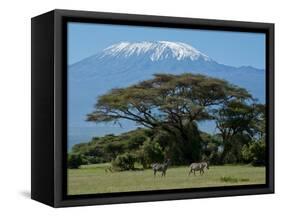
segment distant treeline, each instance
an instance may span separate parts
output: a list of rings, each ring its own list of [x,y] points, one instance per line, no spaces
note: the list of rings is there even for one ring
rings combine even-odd
[[[161,162],[168,157],[174,165],[182,165],[196,161],[205,160],[212,164],[239,163],[252,163],[256,165],[265,165],[265,106],[259,103],[244,89],[231,84],[226,81],[201,75],[197,75],[185,73],[181,75],[157,74],[153,79],[144,81],[126,88],[114,89],[104,95],[100,96],[93,112],[88,115],[88,120],[96,123],[105,122],[117,122],[121,119],[133,121],[143,127],[117,136],[109,135],[94,138],[88,143],[74,145],[69,156],[69,168],[77,168],[82,164],[87,164],[111,162],[113,167],[123,170],[133,169],[136,162],[147,168],[154,162]],[[216,124],[217,133],[213,135],[201,132],[198,127],[198,122],[213,120]]]

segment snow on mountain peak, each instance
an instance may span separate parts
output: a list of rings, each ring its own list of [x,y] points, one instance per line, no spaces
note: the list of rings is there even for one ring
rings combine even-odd
[[[178,60],[182,60],[189,59],[193,61],[195,60],[202,59],[206,61],[211,61],[211,58],[197,50],[191,46],[185,43],[180,42],[162,41],[153,42],[145,41],[140,42],[121,42],[110,46],[103,50],[103,53],[101,57],[108,56],[123,56],[128,57],[133,55],[137,55],[137,56],[145,54],[148,55],[151,61],[156,61],[165,59],[170,58],[175,58]]]

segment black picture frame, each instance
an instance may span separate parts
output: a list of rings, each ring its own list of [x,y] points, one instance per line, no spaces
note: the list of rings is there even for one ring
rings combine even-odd
[[[274,193],[274,23],[264,23],[229,21],[200,19],[171,17],[138,15],[81,11],[61,10],[54,10],[39,16],[32,18],[31,42],[32,50],[32,62],[31,66],[32,76],[32,136],[31,153],[32,157],[31,166],[31,198],[54,207],[107,204],[152,201],[198,198],[230,196],[260,194]],[[71,196],[66,195],[67,181],[66,166],[67,148],[66,144],[67,108],[67,75],[66,71],[67,63],[67,55],[66,24],[70,21],[75,22],[116,24],[138,26],[153,26],[158,27],[215,30],[246,32],[261,32],[266,34],[266,105],[267,125],[266,129],[267,150],[266,185],[257,185],[222,187],[216,187],[138,192],[113,193],[90,195],[75,195]]]

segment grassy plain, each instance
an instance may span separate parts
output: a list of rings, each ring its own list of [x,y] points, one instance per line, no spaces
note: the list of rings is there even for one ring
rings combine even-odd
[[[159,172],[155,178],[151,169],[131,171],[115,172],[105,172],[105,169],[109,167],[109,164],[94,164],[92,165],[83,166],[79,169],[68,169],[68,195],[104,193],[115,192],[143,191],[146,190],[174,189],[191,188],[206,187],[239,185],[264,184],[265,182],[265,167],[255,167],[248,165],[235,165],[211,166],[209,170],[206,170],[204,175],[200,176],[198,171],[196,176],[192,175],[188,176],[188,170],[187,166],[174,167],[168,168],[167,173],[164,179]]]

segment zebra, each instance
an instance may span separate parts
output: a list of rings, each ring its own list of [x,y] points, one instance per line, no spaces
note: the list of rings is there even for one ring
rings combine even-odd
[[[168,168],[168,167],[170,164],[170,159],[166,159],[168,160],[165,160],[163,164],[155,163],[151,165],[152,168],[154,172],[154,178],[156,175],[157,171],[161,171],[162,173],[161,177],[162,176],[163,178],[163,176],[165,177],[166,176],[166,172]]]
[[[202,162],[198,163],[192,163],[190,166],[190,170],[188,175],[190,175],[193,171],[194,176],[195,174],[196,176],[195,171],[200,171],[200,175],[203,175],[204,174],[204,170],[205,168],[209,169],[209,164],[206,162]]]

